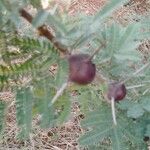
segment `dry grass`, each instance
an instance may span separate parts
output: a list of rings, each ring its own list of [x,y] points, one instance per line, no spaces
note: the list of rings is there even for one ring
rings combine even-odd
[[[27,150],[37,150],[35,149],[44,150],[48,149],[55,150],[78,150],[79,148],[77,142],[79,135],[83,132],[81,127],[80,126],[80,120],[82,116],[83,115],[79,115],[79,111],[78,104],[74,102],[72,109],[71,117],[69,121],[63,125],[62,126],[48,129],[41,129],[39,126],[39,120],[37,115],[33,122],[33,132],[30,136],[30,138],[28,141],[24,142],[17,140],[17,133],[19,129],[16,124],[15,107],[15,105],[11,105],[9,108],[7,116],[6,124],[6,128],[4,132],[4,136],[3,136],[1,141],[0,142],[0,150],[11,150],[9,149],[16,150],[24,149]]]
[[[77,143],[77,140],[81,133],[83,133],[83,130],[80,125],[80,120],[84,117],[80,114],[80,110],[78,104],[74,102],[72,106],[72,110],[71,117],[68,122],[61,126],[62,127],[57,127],[44,130],[40,129],[39,124],[39,119],[37,115],[33,121],[33,132],[31,135],[29,140],[25,142],[20,142],[17,138],[17,133],[19,130],[16,124],[14,95],[11,92],[7,91],[5,93],[1,93],[0,95],[0,99],[9,103],[8,112],[7,110],[6,119],[6,128],[3,135],[2,140],[0,140],[0,150],[21,150],[19,149],[28,150],[48,150],[46,149],[55,150],[80,150],[80,149]],[[129,22],[134,20],[134,18],[129,17],[133,14],[142,14],[146,15],[148,11],[150,8],[150,3],[146,0],[131,0],[127,5],[116,12],[115,12],[113,16],[115,20],[123,24],[127,24]],[[77,11],[85,12],[86,14],[91,15],[98,11],[106,2],[106,0],[73,0],[73,2],[69,7],[67,6],[70,14],[73,14]],[[143,61],[146,61],[147,59],[150,55],[150,41],[144,41],[139,48],[143,55]],[[64,6],[65,8],[64,2],[63,4],[60,0],[59,2],[59,6],[62,11]],[[58,2],[57,0],[55,1]]]

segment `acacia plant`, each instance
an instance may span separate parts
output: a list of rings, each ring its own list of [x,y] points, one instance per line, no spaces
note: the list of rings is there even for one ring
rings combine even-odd
[[[43,9],[39,0],[0,0],[0,84],[1,92],[8,89],[15,93],[16,116],[19,129],[18,137],[23,140],[27,139],[34,128],[32,126],[32,119],[38,114],[41,116],[39,125],[43,128],[48,128],[58,126],[67,121],[71,110],[71,105],[74,100],[71,95],[72,90],[77,90],[80,94],[76,94],[80,108],[81,113],[86,117],[81,122],[82,127],[88,131],[78,139],[80,147],[88,147],[88,149],[109,149],[120,150],[131,149],[142,150],[147,149],[147,144],[143,139],[150,136],[150,56],[143,63],[144,55],[137,49],[143,42],[150,39],[150,20],[144,16],[137,15],[131,16],[134,19],[126,25],[119,24],[112,18],[113,12],[129,2],[126,0],[111,0],[98,12],[92,16],[87,16],[81,13],[71,16],[64,12],[62,15],[56,6],[51,6],[51,9]],[[5,115],[10,104],[0,100],[0,131],[2,135],[5,127]],[[49,70],[52,65],[57,65],[57,72],[54,73]],[[37,10],[31,11],[28,6],[31,6]],[[25,77],[27,82],[22,82]]]

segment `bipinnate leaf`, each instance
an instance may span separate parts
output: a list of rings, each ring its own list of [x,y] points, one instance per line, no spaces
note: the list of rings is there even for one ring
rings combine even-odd
[[[5,119],[5,112],[6,104],[2,101],[0,99],[0,135],[2,132],[4,127]]]
[[[127,112],[127,116],[133,118],[137,118],[141,117],[144,113],[144,111],[142,107],[141,108],[140,104],[136,103],[138,104],[135,104],[131,107],[129,108]]]
[[[150,124],[148,125],[147,126],[145,136],[146,136],[150,137]]]
[[[53,106],[49,107],[49,104],[54,94],[54,89],[52,88],[50,84],[50,79],[48,78],[44,78],[46,79],[43,79],[35,83],[34,88],[34,98],[35,100],[34,109],[37,109],[37,113],[41,115],[40,124],[41,127],[44,128],[48,128],[53,126],[55,122],[55,110]]]
[[[111,28],[112,32],[111,31],[110,38],[109,47],[106,49],[110,50],[110,48],[113,52],[113,56],[119,61],[131,60],[132,61],[138,61],[142,58],[140,58],[140,53],[138,53],[135,49],[139,46],[141,42],[135,39],[137,38],[135,32],[139,32],[140,28],[140,25],[138,24],[132,24],[125,27],[121,27],[121,26],[117,24],[113,24]]]
[[[64,84],[65,81],[66,83],[68,79],[69,69],[68,62],[66,60],[60,59],[58,61],[58,69],[57,73],[55,77],[55,83],[58,88],[59,88],[63,85],[61,84]]]
[[[146,96],[141,100],[141,105],[143,108],[145,110],[149,112],[150,112],[150,97]]]
[[[90,145],[101,144],[105,141],[109,139],[111,140],[111,145],[108,144],[112,149],[117,150],[124,150],[132,148],[140,149],[144,144],[144,143],[141,138],[141,137],[144,133],[145,132],[141,132],[141,134],[136,134],[137,128],[142,131],[144,131],[140,129],[145,127],[142,126],[144,125],[140,125],[133,123],[133,121],[128,119],[125,116],[118,112],[117,117],[117,125],[114,125],[112,120],[111,111],[110,107],[109,107],[104,104],[102,104],[104,105],[97,110],[89,112],[90,113],[86,115],[88,116],[81,122],[81,124],[85,129],[85,127],[90,131],[87,131],[84,135],[79,138],[79,142],[81,145],[82,146],[86,146]],[[136,125],[136,131],[134,129]]]
[[[70,113],[71,109],[71,102],[69,98],[69,93],[65,92],[60,95],[57,100],[53,105],[50,105],[51,101],[54,96],[56,91],[54,87],[50,84],[51,80],[50,78],[46,78],[44,79],[39,81],[35,83],[34,88],[34,96],[35,102],[34,107],[35,113],[40,114],[41,118],[40,120],[40,124],[42,128],[47,128],[52,127],[55,125],[59,125],[66,121]]]
[[[118,108],[122,109],[123,110],[127,110],[127,116],[132,118],[136,118],[135,119],[140,117],[144,115],[145,114],[150,112],[150,103],[149,96],[147,95],[143,95],[145,96],[140,97],[138,101],[130,101],[128,100],[122,101],[118,104]]]
[[[110,0],[112,1],[107,1],[109,2],[105,5],[107,6],[104,6],[100,12],[95,16],[95,20],[98,19],[102,21],[102,19],[104,19],[109,16],[110,16],[112,12],[118,8],[126,2],[128,0],[119,0],[121,1],[115,0]]]
[[[117,104],[118,108],[120,108],[122,110],[127,110],[129,107],[134,105],[134,102],[130,101],[125,99],[125,100],[119,102],[118,106]]]
[[[29,3],[35,7],[39,9],[43,8],[42,7],[41,2],[40,0],[28,0]]]
[[[70,99],[69,94],[68,92],[64,92],[62,96],[60,96],[54,105],[57,110],[59,110],[59,111],[56,122],[58,126],[59,125],[60,125],[66,121],[67,121],[68,118],[71,112],[71,103]]]
[[[25,139],[29,138],[29,135],[31,131],[32,125],[32,111],[33,101],[33,97],[32,92],[30,87],[26,87],[28,88],[22,88],[17,91],[16,98],[16,109],[17,123],[21,130],[19,134],[19,138],[21,139]]]

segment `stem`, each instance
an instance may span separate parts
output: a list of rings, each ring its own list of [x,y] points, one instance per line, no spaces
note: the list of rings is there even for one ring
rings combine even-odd
[[[114,125],[117,125],[116,117],[115,110],[115,100],[113,96],[111,99],[111,103],[112,115]]]
[[[61,96],[63,92],[66,88],[68,84],[68,82],[67,82],[63,83],[63,84],[59,90],[58,90],[56,94],[51,101],[50,105],[48,106],[50,106],[55,103],[59,96]]]
[[[43,25],[37,28],[37,29],[39,33],[40,36],[44,36],[45,37],[50,41],[51,41],[56,48],[61,52],[67,55],[68,53],[69,55],[69,52],[67,48],[64,48],[62,44],[57,41],[55,41],[55,36],[49,31],[47,26],[45,25]],[[30,23],[32,24],[33,19],[34,19],[30,13],[29,13],[24,9],[20,9],[19,14],[20,12],[20,16],[21,16],[25,19]]]

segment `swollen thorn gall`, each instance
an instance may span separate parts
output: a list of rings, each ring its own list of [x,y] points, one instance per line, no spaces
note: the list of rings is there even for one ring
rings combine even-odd
[[[107,96],[110,101],[112,97],[116,100],[114,101],[118,101],[123,100],[123,99],[126,95],[126,88],[124,84],[125,83],[116,82],[112,82],[114,83],[109,84],[107,95]]]
[[[73,82],[81,85],[85,85],[91,83],[94,79],[96,72],[96,68],[95,64],[92,63],[91,59],[88,59],[90,56],[86,54],[77,54],[69,56],[68,60],[69,62],[69,80]]]

